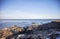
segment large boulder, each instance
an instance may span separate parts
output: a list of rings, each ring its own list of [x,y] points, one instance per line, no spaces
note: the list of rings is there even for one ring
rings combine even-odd
[[[9,30],[1,30],[0,33],[0,39],[5,38],[9,35],[12,35],[14,33],[7,31]]]

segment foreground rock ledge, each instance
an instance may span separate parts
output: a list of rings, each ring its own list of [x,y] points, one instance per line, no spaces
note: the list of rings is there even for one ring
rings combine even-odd
[[[37,30],[42,29],[40,30],[45,29],[43,30],[47,29],[51,29],[53,27],[57,30],[60,30],[60,20],[55,20],[57,21],[52,21],[51,23],[47,23],[42,25],[38,25],[33,23],[33,25],[29,26],[26,30],[32,31],[30,30]],[[16,33],[20,32],[25,31],[24,28],[16,26],[17,25],[13,25],[12,27],[5,28],[1,30],[0,31],[0,39],[6,39],[6,37],[11,36],[11,38],[13,34]],[[58,29],[56,29],[56,28],[57,28]],[[35,31],[35,32],[36,32],[37,31]]]
[[[15,25],[14,25],[11,27],[2,29],[1,31],[0,29],[0,39],[4,39],[8,36],[18,32],[22,32],[24,29],[20,27],[18,27]]]

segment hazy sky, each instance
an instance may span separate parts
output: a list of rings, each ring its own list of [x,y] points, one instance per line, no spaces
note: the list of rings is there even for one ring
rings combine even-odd
[[[60,15],[59,10],[60,6],[59,8],[59,1],[55,0],[0,0],[0,6],[1,4],[0,9],[0,19],[60,19]]]

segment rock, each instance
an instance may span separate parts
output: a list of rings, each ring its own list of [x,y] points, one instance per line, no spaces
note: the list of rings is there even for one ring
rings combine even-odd
[[[36,24],[34,23],[30,26],[29,26],[27,30],[31,30],[36,29],[40,26],[40,24]]]
[[[5,39],[5,37],[1,38],[0,39]]]
[[[20,32],[24,30],[22,27],[18,27],[15,25],[13,25],[10,29],[16,32]]]
[[[52,22],[60,22],[60,20],[55,20]]]
[[[11,35],[11,36],[16,32],[20,32],[24,30],[23,28],[19,27],[18,27],[15,25],[14,25],[11,27],[2,29],[1,31],[0,29],[0,39],[5,39],[6,37]],[[15,32],[12,32],[13,31]]]
[[[33,27],[28,27],[27,31],[28,30],[33,30]]]

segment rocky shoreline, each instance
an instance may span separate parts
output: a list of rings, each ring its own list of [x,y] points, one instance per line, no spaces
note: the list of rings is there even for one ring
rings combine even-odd
[[[54,35],[57,35],[55,34],[56,31],[60,31],[60,20],[52,21],[51,23],[46,23],[46,24],[40,25],[40,24],[35,24],[35,23],[32,23],[32,25],[28,27],[24,27],[22,28],[22,27],[19,27],[17,25],[12,25],[12,27],[5,28],[0,30],[0,39],[20,39],[20,36],[22,39],[25,38],[25,39],[45,39],[45,37],[44,36],[45,34],[44,33],[46,33],[46,35],[49,35],[48,33],[52,33],[51,35],[52,35],[52,37],[50,36],[50,38],[54,39],[54,37],[56,38]],[[48,31],[51,31],[51,32],[48,32]],[[54,35],[52,35],[53,33]],[[42,32],[44,32],[42,33]],[[42,35],[43,34],[43,35]]]

